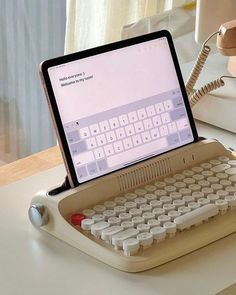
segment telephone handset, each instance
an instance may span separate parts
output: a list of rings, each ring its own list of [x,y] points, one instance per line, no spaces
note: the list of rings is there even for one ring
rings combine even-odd
[[[218,49],[222,55],[231,56],[236,56],[236,20],[232,20],[232,21],[222,24],[218,31],[215,32],[208,37],[203,44],[200,52],[190,75],[186,84],[187,93],[189,97],[190,105],[192,107],[206,94],[212,91],[225,85],[224,78],[236,78],[236,77],[227,75],[222,76],[214,81],[210,82],[203,86],[199,89],[195,91],[193,89],[202,69],[211,50],[210,46],[206,44],[213,36],[217,35],[217,40],[216,44]]]

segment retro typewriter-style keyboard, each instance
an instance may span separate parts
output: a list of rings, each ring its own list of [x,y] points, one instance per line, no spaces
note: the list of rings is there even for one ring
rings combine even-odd
[[[231,160],[226,156],[220,156],[178,173],[164,178],[156,182],[152,183],[115,197],[104,202],[85,209],[80,212],[73,213],[68,216],[68,221],[77,229],[88,237],[111,245],[117,251],[123,252],[125,256],[136,255],[147,248],[156,245],[171,237],[174,244],[174,238],[178,233],[192,228],[201,224],[218,215],[227,215],[228,211],[236,208],[236,160]]]

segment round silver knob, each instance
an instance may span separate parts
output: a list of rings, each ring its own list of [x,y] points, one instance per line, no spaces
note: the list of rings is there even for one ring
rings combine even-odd
[[[47,224],[49,220],[48,211],[46,207],[39,203],[33,205],[31,205],[28,211],[29,218],[31,222],[34,226],[38,228]]]

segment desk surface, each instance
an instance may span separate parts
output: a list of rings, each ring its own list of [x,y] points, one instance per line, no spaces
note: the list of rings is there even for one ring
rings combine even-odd
[[[134,294],[139,295],[148,294],[214,294],[234,283],[236,279],[235,275],[236,271],[236,234],[231,235],[206,247],[154,269],[136,274],[129,274],[121,272],[103,264],[45,233],[34,229],[28,220],[27,211],[33,194],[38,190],[52,186],[61,181],[65,175],[64,166],[60,165],[0,188],[0,227],[1,231],[0,250],[0,293],[5,295],[18,293],[26,295],[31,294],[70,294],[123,294]],[[57,148],[52,148],[47,151],[0,168],[0,178],[2,183],[11,182],[27,175],[35,173],[39,164],[38,170],[45,170],[62,162]],[[226,141],[226,145],[236,147],[236,135],[228,133],[198,123],[199,134],[206,136],[217,137]]]

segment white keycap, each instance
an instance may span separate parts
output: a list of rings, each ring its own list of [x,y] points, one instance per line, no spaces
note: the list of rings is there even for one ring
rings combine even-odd
[[[166,229],[160,226],[156,226],[158,227],[154,227],[150,229],[150,233],[153,235],[153,239],[157,242],[159,242],[165,240],[166,234]]]
[[[142,109],[137,110],[137,113],[139,120],[142,120],[146,118],[147,116],[146,111],[143,107]]]
[[[105,203],[104,201],[104,206],[108,209],[113,209],[117,204],[113,201],[106,201]]]
[[[216,192],[217,196],[218,194],[220,198],[225,198],[225,196],[229,195],[229,192],[228,192],[224,190],[220,190]]]
[[[230,195],[234,195],[234,194],[236,191],[236,187],[234,186],[228,186],[224,189],[228,192],[229,192]]]
[[[193,178],[188,177],[184,179],[183,182],[187,184],[188,185],[189,185],[193,184],[197,181]]]
[[[146,198],[148,203],[150,203],[152,201],[157,199],[157,196],[154,194],[149,194],[151,193],[147,194],[146,193],[145,198]]]
[[[83,215],[84,215],[88,218],[91,218],[95,213],[95,211],[91,209],[85,209],[82,211]]]
[[[173,204],[164,204],[163,207],[164,211],[165,209],[165,214],[167,214],[171,211],[175,210],[175,205]]]
[[[181,213],[175,210],[170,211],[168,212],[168,216],[170,216],[172,222],[176,217],[177,217],[181,215]]]
[[[124,197],[117,197],[114,199],[114,203],[115,202],[119,205],[124,205],[124,203],[128,200]]]
[[[174,178],[178,181],[183,181],[185,179],[185,175],[179,173],[177,174],[176,174],[172,177]]]
[[[176,181],[176,179],[172,177],[168,177],[164,179],[164,182],[168,185],[173,185]]]
[[[191,189],[187,188],[183,188],[178,191],[184,196],[188,196],[191,195],[192,192]]]
[[[204,163],[200,164],[200,166],[201,167],[205,170],[207,170],[211,168],[212,168],[212,164],[208,163]]]
[[[119,216],[120,220],[123,221],[127,220],[131,220],[132,217],[130,213],[129,213],[123,212],[125,213],[120,213]]]
[[[166,230],[167,235],[170,237],[174,237],[177,230],[177,227],[175,223],[173,222],[167,222],[163,224],[163,228],[167,229]]]
[[[201,186],[198,184],[192,184],[190,185],[189,186],[189,190],[190,188],[192,192],[199,192],[201,190]]]
[[[137,198],[137,194],[133,193],[126,193],[124,196],[127,200],[131,201]]]
[[[216,194],[209,194],[207,197],[207,199],[209,199],[211,203],[215,203],[215,201],[219,199],[219,196]]]
[[[120,225],[121,221],[120,218],[116,217],[112,217],[108,218],[107,222],[111,225]]]
[[[235,167],[236,167],[236,160],[229,160],[227,163],[232,166]]]
[[[233,185],[231,184],[233,183],[229,180],[225,179],[221,180],[220,179],[220,183],[225,189],[225,187]]]
[[[231,168],[227,169],[225,171],[226,174],[231,175],[235,175],[236,173],[236,167]]]
[[[133,192],[138,196],[145,196],[147,194],[147,190],[143,189],[137,189]]]
[[[106,132],[110,130],[109,123],[106,119],[105,121],[100,122],[99,124],[101,132]]]
[[[178,208],[178,212],[182,213],[180,214],[183,215],[191,211],[192,210],[188,207],[186,206],[182,206]]]
[[[220,180],[227,179],[228,179],[229,176],[225,173],[223,172],[218,172],[220,173],[216,173],[216,178],[217,176]]]
[[[93,219],[85,218],[87,219],[83,219],[81,222],[81,228],[84,230],[90,231],[88,230],[90,230],[92,225],[94,224],[94,220]]]
[[[208,170],[204,170],[204,171],[200,173],[205,177],[203,178],[207,178],[215,175],[214,174],[212,171]]]
[[[106,207],[103,205],[95,205],[93,208],[93,210],[97,213],[101,213],[106,210]]]
[[[162,196],[161,198],[160,196],[160,201],[164,204],[170,204],[172,202],[172,198],[168,196]]]
[[[179,192],[173,192],[169,194],[171,195],[170,196],[172,199],[173,200],[181,199],[182,198],[182,194]]]
[[[123,245],[123,241],[124,241],[130,238],[136,237],[139,232],[137,229],[131,228],[129,229],[128,229],[124,231],[118,233],[112,236],[112,244],[116,247],[114,248],[122,247]]]
[[[208,177],[207,180],[208,181],[212,184],[215,183],[219,183],[220,179],[216,177],[212,176],[210,177]]]
[[[142,218],[143,217],[145,222],[148,222],[148,220],[155,219],[155,214],[152,212],[145,212],[142,214]]]
[[[216,159],[212,159],[214,160],[210,160],[209,163],[215,166],[221,164],[222,162]]]
[[[159,189],[163,189],[166,185],[167,184],[163,181],[158,181],[153,184]]]
[[[124,230],[129,228],[133,228],[134,226],[133,222],[129,220],[127,220],[122,222],[121,221],[121,226]]]
[[[235,184],[236,182],[236,175],[233,175],[229,177],[229,181],[230,181]]]
[[[154,210],[155,207],[156,208],[161,208],[163,203],[159,200],[152,200],[151,202],[150,200],[150,204]]]
[[[154,213],[156,218],[158,218],[158,216],[163,215],[165,214],[165,210],[162,208],[154,208],[152,212]]]
[[[138,224],[137,227],[137,229],[140,233],[145,232],[149,232],[150,228],[150,225],[143,223],[142,224]]]
[[[164,215],[159,215],[157,219],[159,220],[161,225],[162,225],[166,222],[167,222],[171,221],[171,217],[167,215],[163,214]]]
[[[222,162],[228,162],[230,159],[226,156],[221,156],[217,158],[219,159],[218,160]]]
[[[199,198],[197,202],[201,205],[199,206],[204,206],[208,204],[210,204],[210,200],[206,198],[200,198],[200,200]]]
[[[192,177],[194,174],[194,172],[190,170],[185,170],[181,173],[187,177]]]
[[[193,180],[194,178],[196,182],[197,180],[197,182],[203,180],[204,180],[204,175],[200,174],[196,174],[194,175],[193,176]]]
[[[157,227],[155,226],[160,226],[160,221],[156,219],[149,219],[147,222],[148,225],[150,225],[150,228]]]
[[[220,214],[223,214],[221,215],[225,214],[228,208],[228,202],[225,200],[219,199],[215,201],[215,203],[218,207],[220,212]]]
[[[229,207],[232,208],[236,206],[236,196],[233,196],[229,195],[225,197],[225,199],[228,203]]]
[[[139,246],[139,241],[135,238],[131,238],[126,240],[123,242],[123,247],[124,253],[126,256],[130,256],[136,254],[138,252],[140,245]]]
[[[179,207],[180,207],[185,205],[185,201],[181,199],[176,199],[178,200],[174,200],[173,203],[173,204],[177,210]]]
[[[146,212],[151,212],[152,208],[153,207],[149,204],[143,204],[142,205],[141,204],[139,208],[143,213]]]
[[[204,194],[203,193],[199,191],[196,191],[192,193],[193,198],[194,196],[195,201],[196,201],[201,198],[204,198]]]
[[[101,236],[102,231],[106,228],[110,226],[108,222],[102,221],[97,223],[96,223],[91,226],[91,234],[98,238],[99,237]]]
[[[178,181],[174,183],[174,185],[178,190],[186,187],[187,186],[186,183],[185,183],[181,181]]]
[[[202,187],[209,187],[210,186],[210,182],[205,180],[202,180],[197,183]]]
[[[105,221],[105,218],[103,214],[95,214],[92,216],[92,220],[93,219],[95,223],[102,221]]]
[[[143,197],[137,197],[134,201],[137,205],[138,207],[143,204],[146,204],[147,203],[147,199]]]
[[[194,210],[200,207],[200,204],[196,202],[189,202],[187,206],[192,210]]]
[[[168,194],[169,194],[169,193],[177,191],[177,188],[173,185],[168,185],[164,188],[165,190]]]
[[[215,174],[216,173],[222,172],[230,168],[231,166],[228,164],[223,163],[221,164],[220,164],[211,168],[211,172],[212,170]]]
[[[157,190],[154,192],[157,197],[159,198],[166,197],[167,192],[164,190]]]
[[[120,205],[113,208],[115,209],[113,209],[116,213],[118,215],[121,213],[123,213],[127,211],[128,210],[124,207],[126,206]]]
[[[222,190],[223,189],[223,185],[222,185],[218,183],[214,183],[216,184],[212,184],[211,187],[213,190],[215,194],[218,190]]]
[[[114,225],[114,226],[109,227],[103,230],[102,229],[101,235],[101,239],[107,241],[111,242],[112,236],[124,230],[123,229],[122,227],[118,225]]]
[[[183,201],[185,201],[185,204],[188,205],[188,203],[193,202],[194,201],[194,197],[190,195],[186,195],[184,196],[183,197]]]
[[[108,220],[108,218],[113,217],[115,217],[116,213],[114,210],[109,209],[104,211],[103,210],[103,214],[105,218],[105,220]]]
[[[134,223],[134,226],[138,226],[136,225],[140,224],[144,223],[144,218],[141,216],[136,216],[132,218],[132,222]]]
[[[153,242],[153,237],[152,233],[148,232],[144,232],[142,233],[141,233],[137,235],[137,239],[142,247],[144,248],[142,249],[145,249],[151,246]]]
[[[218,214],[219,213],[219,209],[217,205],[213,204],[209,204],[204,206],[185,214],[185,215],[178,217],[174,220],[174,222],[177,226],[177,229],[182,230],[183,230],[192,226],[198,224],[203,221],[208,219],[209,218]]]
[[[198,166],[194,167],[193,166],[192,171],[196,173],[201,173],[203,170],[203,168]]]
[[[204,195],[204,197],[206,197],[210,194],[213,194],[214,192],[213,188],[209,187],[203,187],[205,188],[201,188],[203,189],[201,190]]]
[[[137,208],[133,208],[129,210],[129,214],[130,213],[132,217],[139,216],[143,215],[142,214],[142,210],[141,210]]]

